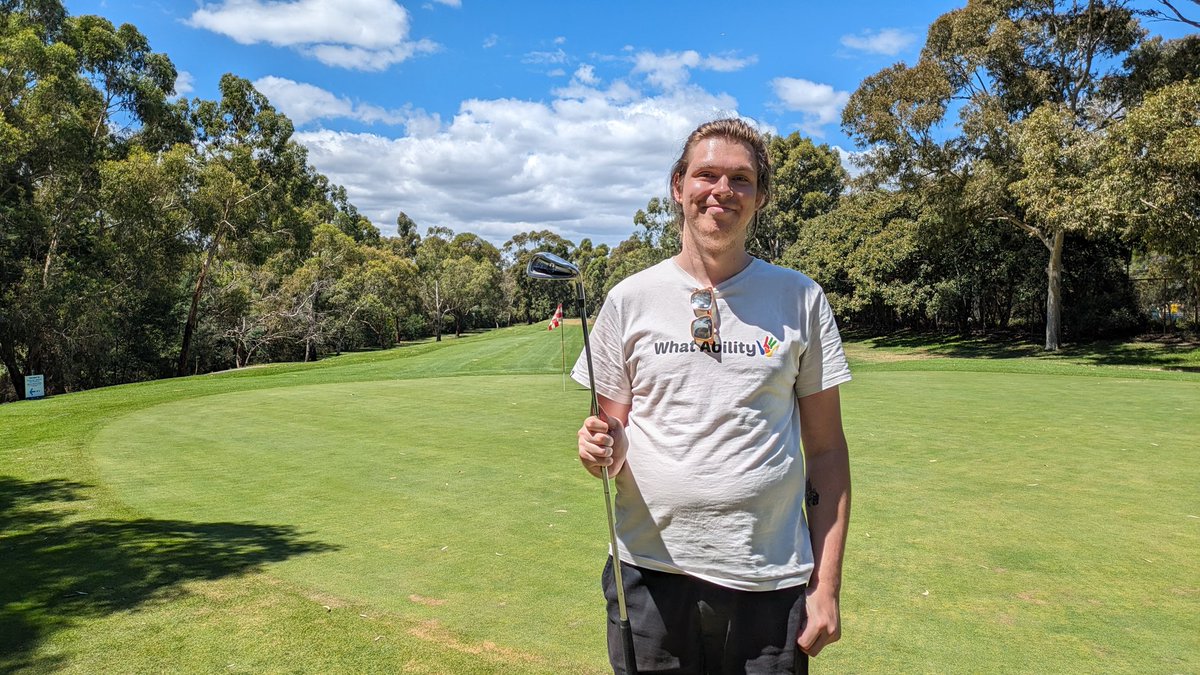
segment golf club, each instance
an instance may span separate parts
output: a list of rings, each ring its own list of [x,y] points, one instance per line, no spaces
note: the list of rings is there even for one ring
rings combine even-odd
[[[591,350],[587,325],[584,289],[579,267],[550,252],[538,252],[533,255],[527,266],[527,275],[532,278],[560,281],[571,281],[575,283],[577,306],[582,325],[583,342],[586,358],[591,396],[591,415],[596,417],[600,413],[594,381]],[[615,531],[609,472],[607,467],[602,467],[602,479],[611,550],[619,613],[619,628],[623,645],[624,673],[637,674],[632,632],[628,616]]]

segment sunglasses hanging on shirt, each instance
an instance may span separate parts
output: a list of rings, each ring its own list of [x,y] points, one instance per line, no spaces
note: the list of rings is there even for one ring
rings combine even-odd
[[[691,334],[694,341],[700,344],[705,344],[712,346],[715,342],[715,325],[714,318],[715,302],[714,291],[711,287],[694,291],[690,297],[691,306],[696,317],[691,324]]]

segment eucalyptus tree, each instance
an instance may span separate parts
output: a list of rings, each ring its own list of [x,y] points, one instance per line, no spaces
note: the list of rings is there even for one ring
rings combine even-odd
[[[461,334],[470,312],[499,312],[499,295],[502,291],[501,253],[495,246],[473,233],[455,234],[447,227],[430,227],[417,248],[416,259],[418,270],[417,288],[422,304],[434,325],[435,340],[441,341],[443,321],[447,318],[453,319],[456,336]]]
[[[589,262],[590,269],[581,265],[584,274],[585,288],[593,289],[591,306],[597,310],[608,292],[623,279],[679,253],[681,249],[682,214],[670,196],[652,197],[644,209],[639,209],[634,213],[633,222],[636,227],[631,236],[621,242],[609,252],[604,260],[594,259]]]
[[[389,240],[389,244],[397,254],[410,259],[415,257],[417,248],[420,244],[421,238],[417,231],[417,224],[405,213],[401,210],[396,219],[397,235]]]
[[[114,238],[129,233],[105,218],[101,193],[101,163],[122,158],[139,145],[160,148],[182,137],[185,128],[176,108],[167,100],[177,73],[167,56],[152,52],[145,37],[132,25],[115,26],[99,16],[70,17],[58,0],[7,1],[0,5],[0,130],[0,357],[21,396],[23,374],[44,372],[51,392],[79,386],[83,345],[114,344],[113,322],[104,318],[101,299],[129,280],[111,281],[108,274],[120,250]],[[105,379],[101,372],[86,379]]]
[[[405,322],[420,313],[419,299],[416,292],[417,283],[417,267],[413,260],[398,255],[385,247],[362,247],[365,257],[364,262],[345,283],[352,285],[362,307],[358,320],[371,335],[376,347],[391,347],[405,338]]]
[[[594,245],[590,239],[584,238],[579,244],[574,253],[574,262],[582,272],[582,278],[589,307],[598,310],[603,301],[607,288],[609,255],[610,251],[609,247],[605,244]]]
[[[663,259],[678,254],[681,247],[681,215],[669,197],[653,197],[648,202],[646,207],[635,212],[633,219],[634,225],[644,229],[634,231],[634,236],[639,238],[648,246],[660,251]]]
[[[361,268],[366,259],[365,248],[357,244],[353,238],[334,225],[326,223],[316,228],[307,258],[284,285],[293,288],[295,325],[304,342],[304,361],[317,359],[322,347],[331,347],[336,354],[353,345],[354,327],[361,313],[370,309],[357,282]]]
[[[504,272],[515,291],[512,300],[514,314],[529,324],[548,318],[554,311],[558,303],[563,303],[564,311],[570,311],[573,301],[572,291],[567,284],[550,284],[529,278],[524,272],[533,252],[548,251],[566,259],[574,257],[575,244],[550,230],[520,232],[513,236],[503,245],[502,250],[505,263]]]
[[[622,280],[640,271],[648,268],[669,257],[664,249],[653,245],[644,238],[635,235],[619,243],[611,252],[605,267],[606,275],[604,283],[604,295]],[[598,309],[599,296],[592,304],[593,308]]]
[[[790,245],[798,239],[802,228],[806,222],[833,209],[845,187],[847,176],[836,150],[825,144],[817,145],[809,138],[796,133],[785,136],[772,136],[768,144],[774,175],[772,183],[774,195],[770,202],[758,213],[752,226],[748,246],[750,252],[771,262],[778,261]]]
[[[1115,110],[1099,96],[1104,78],[1144,35],[1131,9],[1121,0],[969,0],[965,7],[944,14],[932,23],[919,60],[913,67],[899,63],[868,77],[851,97],[843,113],[843,126],[861,143],[871,148],[874,169],[903,190],[923,185],[934,201],[994,223],[1007,223],[1041,242],[1046,250],[1046,350],[1057,350],[1061,339],[1063,250],[1068,232],[1089,233],[1101,224],[1088,204],[1093,198],[1072,172],[1087,172],[1096,167],[1095,136],[1113,123]],[[1062,166],[1049,161],[1053,143],[1068,160]],[[1038,190],[1053,185],[1065,186],[1052,195]],[[953,128],[947,117],[957,112],[958,123]]]
[[[1175,21],[1189,25],[1196,28],[1200,28],[1200,0],[1157,0],[1158,7],[1152,7],[1138,12],[1159,20]]]
[[[1103,152],[1106,162],[1101,174],[1102,188],[1097,191],[1105,211],[1113,216],[1147,252],[1159,258],[1164,269],[1186,284],[1193,309],[1193,321],[1200,326],[1200,80],[1185,80],[1164,87],[1152,93],[1139,105],[1130,110],[1127,116],[1106,138]]]
[[[1123,117],[1125,112],[1137,105],[1149,94],[1156,90],[1173,83],[1200,78],[1200,32],[1169,40],[1156,36],[1142,42],[1125,57],[1123,71],[1106,78],[1102,91],[1106,103],[1119,111],[1118,117]]]
[[[303,217],[304,212],[329,201],[328,184],[308,166],[306,150],[292,139],[293,127],[290,121],[271,106],[268,100],[245,79],[227,73],[220,80],[220,101],[194,100],[189,110],[194,131],[195,171],[188,210],[193,220],[187,234],[198,254],[190,304],[184,325],[177,369],[179,374],[185,374],[208,273],[216,261],[232,257],[258,263],[284,246],[306,250],[314,226],[320,222],[319,211],[311,218]]]
[[[238,368],[247,367],[253,360],[269,360],[273,349],[278,349],[290,339],[293,326],[287,320],[287,298],[283,296],[282,281],[272,265],[252,265],[238,261],[227,261],[212,269],[212,288],[207,295],[210,319],[219,331],[219,338],[227,343],[232,350],[233,365]],[[205,355],[218,363],[224,354],[218,352]]]

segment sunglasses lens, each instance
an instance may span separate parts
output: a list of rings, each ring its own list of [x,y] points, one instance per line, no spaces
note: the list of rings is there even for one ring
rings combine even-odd
[[[713,303],[713,295],[711,289],[703,289],[694,292],[691,296],[691,305],[694,310],[701,311],[706,311],[711,310]]]
[[[706,316],[695,319],[691,325],[691,332],[694,340],[701,341],[711,341],[713,338],[713,323],[711,317]]]

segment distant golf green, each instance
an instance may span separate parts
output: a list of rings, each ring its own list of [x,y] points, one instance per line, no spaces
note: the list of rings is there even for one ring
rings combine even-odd
[[[586,392],[560,376],[559,337],[542,324],[378,352],[93,391],[0,408],[0,670],[32,672],[408,672],[601,673],[607,669],[598,578],[607,546],[600,487],[575,461],[574,432],[587,408]],[[842,390],[854,471],[854,513],[844,589],[844,639],[814,662],[814,672],[1195,672],[1200,670],[1200,588],[1195,563],[1200,541],[1200,374],[1135,366],[1161,363],[1160,355],[1122,356],[1122,366],[1097,366],[1096,353],[1060,358],[947,358],[912,346],[850,344],[856,378]],[[568,325],[568,364],[580,348],[578,326]],[[1192,371],[1199,360],[1192,350],[1176,356]]]

